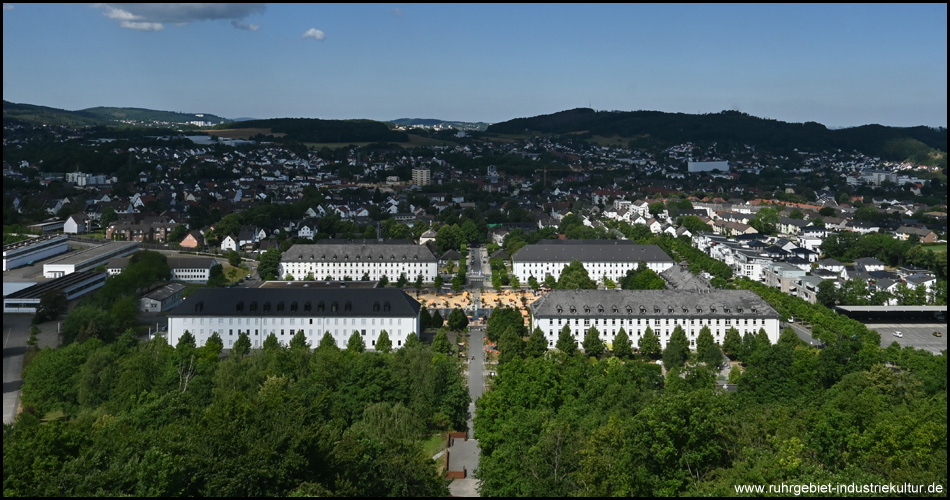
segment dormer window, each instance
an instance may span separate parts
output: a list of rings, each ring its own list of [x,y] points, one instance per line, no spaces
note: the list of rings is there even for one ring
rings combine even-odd
[[[388,312],[391,310],[391,306],[390,302],[387,301],[383,303],[383,310],[384,312]]]
[[[306,301],[304,305],[304,311],[306,312],[310,312],[311,310],[311,303],[310,301]]]
[[[325,310],[325,303],[321,301],[322,302],[318,302],[317,309],[318,312],[324,312]]]
[[[252,301],[250,304],[249,309],[249,311],[253,312],[257,311],[257,307],[258,305],[256,301]]]
[[[271,304],[270,301],[265,301],[263,305],[263,312],[269,312],[271,308]]]
[[[330,311],[332,312],[336,312],[338,311],[339,307],[337,302],[332,302],[330,307]]]
[[[239,301],[236,305],[236,311],[241,312],[242,312],[244,307],[244,303],[243,301]]]
[[[576,309],[575,306],[571,306],[570,308],[570,312],[572,313],[576,313]]]

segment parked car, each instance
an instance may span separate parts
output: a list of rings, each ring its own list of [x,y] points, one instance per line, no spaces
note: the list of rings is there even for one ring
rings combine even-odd
[[[938,337],[942,337],[942,333],[938,331],[934,331],[933,334],[934,336]]]
[[[893,335],[896,337],[902,338],[903,336],[902,332],[900,331],[895,331]]]

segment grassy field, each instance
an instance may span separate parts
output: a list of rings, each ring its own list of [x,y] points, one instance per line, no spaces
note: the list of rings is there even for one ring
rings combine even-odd
[[[434,435],[427,440],[423,442],[423,447],[425,452],[425,456],[432,457],[444,449],[446,444],[446,436],[443,432],[438,434]]]
[[[922,247],[927,250],[937,253],[946,253],[948,245],[947,243],[937,243],[933,244],[923,244]]]

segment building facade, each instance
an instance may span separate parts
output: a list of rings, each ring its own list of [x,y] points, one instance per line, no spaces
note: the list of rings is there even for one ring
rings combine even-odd
[[[527,283],[531,276],[542,282],[550,274],[556,281],[565,266],[576,260],[581,262],[592,280],[602,282],[604,277],[617,281],[625,276],[628,270],[635,270],[641,262],[646,263],[647,267],[658,274],[674,266],[674,261],[658,245],[641,245],[625,240],[543,240],[537,244],[527,245],[516,252],[512,257],[513,274],[517,276],[522,283]]]
[[[579,347],[588,329],[595,326],[610,349],[614,339],[621,328],[625,330],[634,348],[639,348],[639,342],[649,326],[659,338],[661,347],[665,348],[675,328],[679,325],[685,332],[691,348],[695,349],[698,336],[703,327],[708,327],[715,341],[721,345],[728,330],[735,327],[742,336],[764,329],[772,343],[778,343],[780,315],[754,292],[743,290],[553,290],[536,301],[531,306],[532,331],[536,326],[543,332],[550,348],[554,348],[561,330],[568,325]]]
[[[420,274],[425,282],[433,282],[437,274],[438,260],[427,247],[410,243],[367,242],[358,243],[345,242],[341,243],[295,244],[282,254],[278,272],[281,277],[289,275],[295,280],[303,280],[310,276],[317,280],[360,280],[367,275],[370,281],[378,281],[385,275],[389,281],[396,281],[403,273],[409,281],[414,281]]]
[[[311,348],[318,346],[325,333],[330,333],[340,348],[346,348],[348,341],[354,332],[359,332],[367,349],[373,351],[383,329],[387,332],[394,350],[404,346],[409,336],[418,336],[420,304],[404,292],[394,288],[363,288],[341,289],[297,288],[283,290],[270,288],[203,288],[195,291],[169,314],[168,342],[175,346],[186,330],[195,337],[197,346],[203,346],[214,332],[222,339],[225,348],[232,348],[242,332],[248,334],[252,347],[259,348],[270,334],[274,334],[282,345],[287,345],[297,332],[303,331]]]

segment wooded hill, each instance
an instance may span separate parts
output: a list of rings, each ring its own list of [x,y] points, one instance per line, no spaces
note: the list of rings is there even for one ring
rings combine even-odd
[[[276,119],[252,120],[222,124],[215,128],[230,129],[243,129],[247,128],[262,129],[269,129],[274,133],[287,134],[281,138],[286,141],[319,143],[374,142],[408,142],[409,138],[406,133],[392,130],[384,123],[370,120],[329,120],[302,118],[278,118]]]
[[[213,124],[222,123],[225,119],[216,115],[184,113],[136,108],[112,107],[96,107],[75,111],[35,105],[14,103],[3,101],[3,121],[12,119],[31,124],[61,125],[70,126],[91,126],[102,125],[113,126],[127,123],[131,121],[143,126],[155,125],[186,124],[193,121],[205,121]]]
[[[670,113],[655,111],[597,111],[587,108],[579,108],[551,114],[511,120],[489,126],[486,132],[500,134],[578,134],[582,136],[624,137],[647,142],[662,147],[685,142],[716,142],[728,146],[752,145],[756,147],[790,151],[794,148],[811,152],[843,150],[850,151],[856,150],[868,155],[896,161],[908,159],[924,164],[932,164],[936,157],[942,157],[945,165],[947,149],[947,129],[921,126],[906,128],[872,125],[832,130],[816,122],[792,123],[755,117],[738,111],[723,111],[719,113],[701,114]]]

